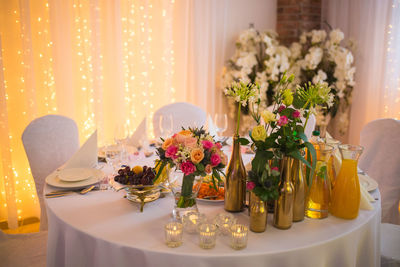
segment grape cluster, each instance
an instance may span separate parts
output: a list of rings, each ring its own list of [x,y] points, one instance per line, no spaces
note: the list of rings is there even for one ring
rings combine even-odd
[[[153,185],[153,180],[155,177],[155,171],[152,167],[143,166],[143,171],[139,173],[135,173],[129,166],[126,167],[118,170],[118,175],[114,177],[115,181],[121,184],[128,185]]]

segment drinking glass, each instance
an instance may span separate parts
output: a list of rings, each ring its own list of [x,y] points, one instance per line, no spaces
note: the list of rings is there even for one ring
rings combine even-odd
[[[159,125],[161,136],[164,138],[168,137],[172,134],[173,128],[173,120],[172,115],[168,114],[163,114],[165,115],[160,115],[159,121]]]
[[[127,150],[127,141],[130,135],[129,126],[127,123],[117,123],[114,130],[114,140],[117,147],[118,145],[120,152],[120,163],[124,164],[127,163],[127,159],[128,155]]]
[[[363,147],[355,145],[344,144],[339,146],[342,158],[342,164],[334,186],[330,208],[330,213],[337,217],[345,219],[352,219],[357,218],[360,204],[360,186],[357,171],[358,160],[363,150]]]
[[[228,123],[227,114],[216,113],[214,118],[214,122],[217,129],[216,130],[219,137],[220,138],[222,138],[222,133],[226,131],[228,127]]]

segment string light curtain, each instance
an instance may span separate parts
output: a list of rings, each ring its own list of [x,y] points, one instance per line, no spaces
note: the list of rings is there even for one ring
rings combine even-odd
[[[350,119],[350,127],[348,139],[350,143],[358,144],[361,129],[370,121],[381,118],[393,118],[400,119],[400,0],[342,0],[332,1],[324,0],[323,5],[323,18],[334,28],[341,28],[345,34],[355,42],[356,85],[353,92],[353,100]]]
[[[14,228],[25,218],[38,217],[40,213],[35,187],[21,141],[22,132],[33,119],[48,114],[60,114],[74,119],[79,127],[81,143],[97,128],[101,145],[113,139],[116,123],[128,125],[130,131],[134,131],[141,121],[146,118],[149,138],[153,137],[152,117],[155,110],[166,104],[178,101],[188,101],[201,107],[211,115],[226,109],[224,96],[220,87],[220,76],[223,66],[234,51],[236,36],[253,22],[260,29],[274,29],[276,17],[276,0],[186,0],[36,0],[10,0],[0,2],[0,144],[0,223],[8,221],[8,227]]]

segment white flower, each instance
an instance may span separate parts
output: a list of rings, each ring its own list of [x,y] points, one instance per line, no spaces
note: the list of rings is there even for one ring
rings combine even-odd
[[[246,54],[238,59],[236,63],[236,65],[243,67],[251,68],[257,64],[257,60],[255,54],[253,53],[248,53],[250,54]]]
[[[317,75],[314,76],[312,80],[313,83],[315,84],[324,82],[327,78],[327,76],[325,72],[323,70],[319,69]]]
[[[301,57],[301,52],[302,48],[301,44],[297,42],[293,42],[295,43],[292,43],[290,48],[291,56],[293,59],[297,59],[300,55]]]
[[[311,47],[308,54],[305,57],[305,65],[306,69],[308,69],[312,70],[316,68],[321,61],[323,53],[323,50],[319,47]]]
[[[333,30],[329,33],[329,37],[332,43],[335,44],[339,44],[344,38],[344,33],[338,29],[334,29],[336,30]]]
[[[314,44],[323,42],[326,38],[326,34],[325,30],[313,30],[311,33],[311,43]]]
[[[299,39],[301,44],[305,44],[307,42],[307,38],[308,34],[305,32],[303,32],[300,36],[300,38]]]

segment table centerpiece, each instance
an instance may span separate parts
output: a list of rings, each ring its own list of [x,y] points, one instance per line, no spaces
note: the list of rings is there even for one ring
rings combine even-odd
[[[314,112],[316,105],[331,101],[330,89],[325,84],[307,84],[302,87],[297,86],[295,93],[288,87],[294,81],[294,74],[289,77],[283,75],[278,85],[277,92],[274,98],[275,103],[271,111],[267,110],[260,111],[257,104],[252,110],[252,116],[257,124],[249,134],[256,153],[252,163],[252,167],[249,173],[249,180],[247,187],[252,193],[252,200],[266,202],[275,198],[274,226],[281,229],[287,229],[291,227],[292,221],[301,221],[304,217],[305,191],[306,186],[304,181],[302,163],[309,167],[306,173],[307,183],[310,184],[316,162],[310,160],[317,157],[313,145],[309,142],[304,132],[305,127],[309,119],[310,114]],[[305,147],[309,156],[305,158]]]
[[[221,150],[222,146],[221,143],[214,141],[213,137],[202,128],[193,128],[185,129],[164,140],[161,138],[162,142],[161,146],[157,148],[157,154],[159,159],[156,163],[156,168],[158,171],[155,178],[156,181],[164,169],[167,165],[170,169],[168,176],[169,185],[175,198],[175,205],[173,211],[173,215],[175,219],[180,220],[184,214],[190,211],[198,211],[196,203],[196,197],[201,185],[203,177],[210,175],[212,179],[213,186],[216,188],[219,183],[222,182],[221,176],[227,163],[227,157]]]

